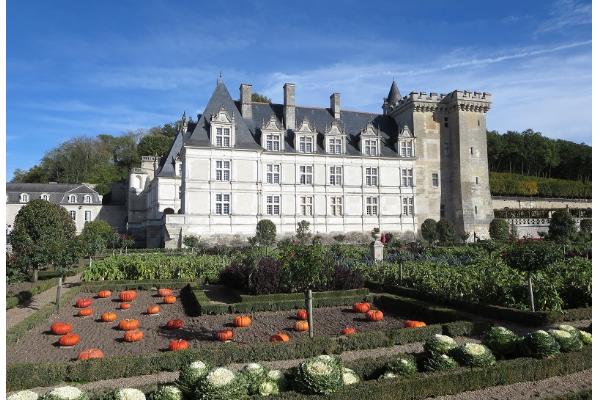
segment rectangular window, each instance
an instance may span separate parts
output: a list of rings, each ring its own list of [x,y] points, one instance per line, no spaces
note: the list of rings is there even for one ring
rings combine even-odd
[[[444,143],[444,154],[445,156],[449,156],[449,143],[445,142],[447,143]]]
[[[433,187],[438,187],[439,185],[439,175],[437,173],[433,173],[432,176],[432,183]]]
[[[304,153],[312,153],[312,137],[308,136],[300,136],[299,141],[299,152]]]
[[[376,140],[366,140],[365,143],[365,155],[370,156],[377,156],[377,144]]]
[[[372,216],[378,215],[378,198],[376,197],[366,197],[366,214]]]
[[[269,195],[266,199],[266,211],[267,215],[279,215],[280,213],[280,196],[273,196]]]
[[[332,154],[341,154],[342,150],[342,139],[338,138],[330,138],[329,141],[329,153]]]
[[[280,180],[280,165],[276,164],[268,164],[266,165],[267,173],[267,183],[278,184],[279,184]]]
[[[228,194],[216,194],[216,201],[215,206],[216,204],[215,210],[216,214],[221,215],[226,215],[230,214],[230,195]]]
[[[367,167],[365,170],[365,182],[366,186],[377,186],[378,184],[378,168],[372,167]]]
[[[229,181],[230,179],[230,161],[216,161],[216,180],[219,181]]]
[[[279,151],[280,149],[280,139],[279,141],[280,136],[278,135],[267,135],[266,146],[268,151]]]
[[[308,184],[308,185],[312,184],[313,180],[312,179],[313,177],[312,166],[300,166],[300,183],[303,184]]]
[[[403,200],[403,214],[406,215],[413,215],[414,213],[414,199],[411,197],[404,197]]]
[[[445,207],[444,205],[440,205],[440,217],[443,218],[445,217]]]
[[[91,222],[91,211],[85,211],[85,222]]]
[[[475,182],[478,186],[479,182],[479,178],[477,177],[475,177]]]
[[[336,216],[342,216],[342,197],[331,197],[330,200],[330,214]]]
[[[72,220],[76,220],[76,211],[69,211],[70,217],[71,215]]]
[[[216,128],[216,145],[219,147],[229,147],[230,145],[230,129],[228,128]]]
[[[330,169],[330,175],[329,179],[330,185],[338,185],[338,186],[342,185],[342,167],[340,166],[331,166]]]
[[[444,126],[447,127],[448,127],[448,117],[444,117]]]
[[[308,196],[301,196],[300,199],[300,214],[304,216],[308,216],[312,215],[313,211],[312,206],[313,202],[312,201],[312,197]]]
[[[414,169],[411,168],[407,169],[402,169],[402,177],[401,186],[406,187],[412,187],[413,185],[413,170]]]
[[[403,157],[411,157],[413,156],[412,145],[412,141],[401,141],[400,156]]]

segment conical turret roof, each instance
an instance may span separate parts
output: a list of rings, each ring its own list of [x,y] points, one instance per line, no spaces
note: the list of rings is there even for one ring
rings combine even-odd
[[[387,98],[388,104],[393,104],[397,102],[402,99],[400,92],[396,84],[395,79],[392,84]]]

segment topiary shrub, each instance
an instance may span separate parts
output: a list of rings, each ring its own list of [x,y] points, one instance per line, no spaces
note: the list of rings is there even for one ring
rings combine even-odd
[[[571,240],[575,235],[577,230],[576,227],[576,223],[573,217],[569,211],[565,209],[561,209],[553,213],[550,223],[548,233],[551,240],[562,242],[567,242]]]
[[[436,229],[439,241],[443,243],[449,242],[453,240],[455,235],[454,228],[452,221],[446,218],[441,218],[436,225]]]
[[[324,356],[321,356],[313,358],[309,358],[296,367],[294,377],[294,384],[298,391],[308,394],[329,394],[334,392],[343,386],[343,382],[341,361],[338,357]]]
[[[506,220],[499,218],[495,218],[490,222],[489,229],[489,235],[492,240],[498,240],[502,241],[507,240],[510,236],[510,230],[508,222]]]
[[[438,235],[437,231],[436,222],[434,219],[428,218],[421,225],[421,234],[423,237],[423,239],[430,243],[434,242],[438,239]]]
[[[466,343],[453,350],[454,357],[461,366],[476,367],[489,366],[495,364],[496,360],[491,350],[484,345],[476,343]]]
[[[247,395],[248,389],[248,385],[243,375],[227,368],[220,367],[213,370],[199,380],[196,386],[195,399],[228,400],[238,399]]]
[[[485,335],[483,342],[493,353],[498,355],[503,358],[508,355],[515,354],[518,349],[518,344],[521,339],[520,337],[510,330],[504,327],[492,327]]]
[[[537,358],[547,358],[558,355],[560,352],[560,346],[552,336],[547,331],[539,330],[534,332],[527,334],[519,344],[519,352],[525,356]]]

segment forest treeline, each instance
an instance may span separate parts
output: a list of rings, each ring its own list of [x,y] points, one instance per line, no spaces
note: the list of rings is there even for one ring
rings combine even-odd
[[[592,164],[592,146],[559,139],[555,140],[544,137],[541,133],[529,129],[520,133],[512,131],[500,134],[496,131],[487,131],[488,159],[490,174],[490,188],[493,195],[587,198],[591,198]],[[177,123],[169,123],[159,127],[123,132],[120,136],[102,135],[95,137],[80,136],[73,138],[46,152],[40,163],[28,170],[17,169],[11,182],[30,183],[45,183],[49,182],[70,183],[85,183],[104,184],[96,187],[101,194],[109,190],[106,184],[122,181],[126,179],[130,168],[140,166],[141,156],[162,156],[167,153],[177,133]]]

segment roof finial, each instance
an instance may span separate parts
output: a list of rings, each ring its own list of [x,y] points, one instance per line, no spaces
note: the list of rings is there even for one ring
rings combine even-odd
[[[222,83],[222,70],[220,70],[219,78],[218,83]]]

